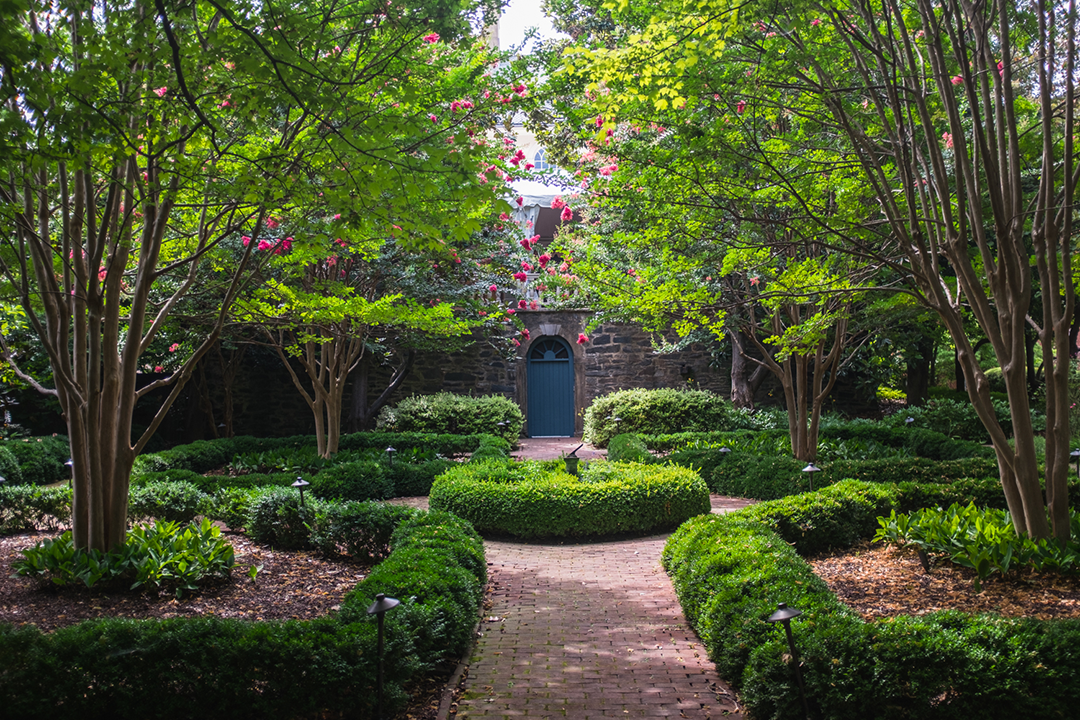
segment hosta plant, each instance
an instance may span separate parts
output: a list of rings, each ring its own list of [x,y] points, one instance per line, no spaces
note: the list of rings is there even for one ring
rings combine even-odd
[[[178,598],[186,590],[195,590],[201,580],[209,576],[227,577],[234,564],[234,549],[221,535],[220,529],[205,519],[199,524],[192,523],[182,530],[176,522],[159,522],[130,529],[124,546],[108,553],[75,548],[70,530],[54,540],[48,539],[21,552],[23,556],[14,563],[16,574],[50,581],[58,585],[81,583],[90,587],[102,582],[121,581],[130,583],[131,590],[142,587],[155,588],[163,586],[175,587]]]

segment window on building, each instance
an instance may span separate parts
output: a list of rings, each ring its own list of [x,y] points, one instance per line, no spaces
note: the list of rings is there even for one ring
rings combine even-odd
[[[534,160],[535,169],[540,170],[545,170],[550,168],[552,166],[546,161],[544,149],[539,149],[535,155]]]

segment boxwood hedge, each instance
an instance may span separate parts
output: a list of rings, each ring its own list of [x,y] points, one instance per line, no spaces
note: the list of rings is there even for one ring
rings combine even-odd
[[[30,626],[0,625],[0,703],[5,719],[149,717],[171,719],[224,715],[238,718],[375,717],[376,621],[365,611],[378,592],[402,599],[402,605],[386,615],[385,679],[387,704],[391,712],[404,701],[403,684],[417,673],[464,652],[477,619],[486,569],[481,540],[466,523],[445,513],[403,513],[391,539],[391,554],[346,597],[338,614],[312,621],[250,622],[214,618],[155,620],[93,620],[45,634]]]
[[[622,532],[642,532],[674,527],[690,517],[710,511],[709,490],[693,471],[680,467],[602,462],[588,464],[579,478],[553,467],[553,463],[487,461],[452,468],[437,479],[431,490],[430,501],[431,508],[446,510],[469,520],[477,530],[509,534],[525,538],[538,537],[603,535]]]
[[[624,433],[670,433],[684,431],[706,431],[748,429],[756,427],[749,413],[733,407],[728,400],[709,391],[664,388],[656,389],[639,388],[618,391],[596,398],[584,413],[584,438],[597,447],[606,447],[614,436]]]
[[[1074,680],[1080,669],[1080,621],[1070,620],[1043,621],[968,615],[953,611],[867,623],[838,601],[798,554],[870,537],[874,516],[912,501],[903,488],[848,480],[816,493],[762,503],[728,515],[696,517],[685,524],[669,539],[661,559],[672,579],[686,616],[701,637],[721,676],[735,685],[752,716],[785,720],[804,717],[782,628],[764,622],[780,601],[802,610],[804,615],[792,622],[813,717],[830,720],[861,720],[867,717],[918,719],[967,718],[1074,717],[1080,690]]]

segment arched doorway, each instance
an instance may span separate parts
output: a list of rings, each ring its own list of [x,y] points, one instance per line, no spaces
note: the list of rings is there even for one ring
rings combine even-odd
[[[566,437],[574,435],[574,385],[573,354],[569,345],[558,337],[546,336],[537,339],[533,344],[528,355],[527,385],[528,401],[528,436],[533,437]]]

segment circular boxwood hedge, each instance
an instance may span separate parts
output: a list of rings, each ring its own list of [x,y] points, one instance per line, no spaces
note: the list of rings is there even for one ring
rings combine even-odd
[[[446,510],[467,520],[479,531],[506,533],[523,538],[604,535],[625,532],[639,532],[674,528],[692,517],[710,512],[709,490],[695,471],[682,467],[594,461],[582,469],[581,478],[556,468],[556,463],[488,461],[454,467],[436,479],[429,496],[431,509]]]

